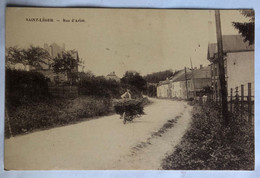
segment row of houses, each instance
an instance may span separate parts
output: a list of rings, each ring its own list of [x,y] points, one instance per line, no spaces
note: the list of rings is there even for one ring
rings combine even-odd
[[[186,68],[175,72],[172,77],[168,78],[164,81],[160,81],[157,85],[157,97],[162,98],[173,98],[186,99],[193,98],[204,95],[207,88],[210,89],[207,91],[212,91],[213,98],[220,98],[221,95],[220,90],[219,72],[219,68],[217,50],[217,43],[210,43],[208,46],[208,50],[207,59],[210,63],[210,65],[205,67],[200,66],[200,69],[190,69]],[[243,37],[240,35],[223,35],[223,43],[224,61],[225,71],[226,85],[228,92],[228,97],[230,94],[231,88],[235,89],[234,88],[251,83],[253,89],[252,93],[254,93],[254,45],[249,45],[249,43],[244,41]]]
[[[210,76],[210,67],[208,66],[204,67],[201,65],[199,69],[196,68],[192,69],[186,68],[182,70],[175,71],[175,72],[172,77],[168,78],[164,81],[159,82],[158,86],[157,87],[157,97],[164,98],[172,98],[187,99],[202,95],[205,87],[209,87],[211,83]]]

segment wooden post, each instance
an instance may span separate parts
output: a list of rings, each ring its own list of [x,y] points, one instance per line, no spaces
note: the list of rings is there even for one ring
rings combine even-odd
[[[235,98],[238,104],[239,100],[238,89],[238,87],[235,88],[235,94],[236,92]]]
[[[155,89],[154,85],[152,85],[153,89],[153,93],[152,97],[156,96],[155,95],[155,91],[154,87]]]
[[[10,137],[13,137],[12,128],[11,129],[11,124],[8,113],[5,107],[5,118],[7,121],[9,132],[10,133]]]
[[[216,74],[217,76],[215,68],[215,66],[216,68],[215,63],[211,64],[213,65],[213,82],[214,80],[213,85],[213,94],[214,100],[216,103],[216,100],[217,102],[216,97],[217,99],[216,94],[217,96],[216,91]]]
[[[232,107],[233,103],[233,89],[231,87],[230,96],[230,113],[233,113],[233,107],[232,109],[233,105]]]
[[[185,72],[185,79],[186,93],[186,99],[188,99],[188,89],[187,80],[187,76],[186,67],[184,68]]]
[[[244,85],[241,85],[241,117],[243,115],[244,107]]]
[[[227,93],[225,77],[225,70],[224,66],[223,49],[222,38],[221,25],[220,16],[220,12],[219,10],[215,10],[216,29],[217,37],[218,55],[219,73],[220,84],[221,90],[220,88],[221,93],[221,97],[222,117],[225,123],[227,124],[229,120],[227,116]]]
[[[251,94],[251,83],[248,83],[248,108],[249,122],[253,123],[252,122],[252,109]]]
[[[239,109],[239,98],[238,91],[238,87],[236,87],[235,90],[235,97],[234,110],[236,114],[237,114],[237,113]]]

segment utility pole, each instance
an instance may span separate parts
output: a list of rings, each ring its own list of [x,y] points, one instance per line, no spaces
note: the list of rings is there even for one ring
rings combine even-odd
[[[195,89],[195,85],[194,82],[195,84],[194,77],[194,70],[192,64],[192,60],[190,56],[191,68],[192,73],[191,80],[191,84],[192,84],[194,85],[190,87],[191,91],[193,91],[192,94],[193,99],[195,99],[196,95]]]
[[[188,89],[187,80],[187,76],[186,67],[184,68],[185,72],[185,79],[186,93],[186,99],[188,99]]]
[[[191,69],[193,69],[192,60],[190,56]]]
[[[227,92],[225,76],[224,60],[223,49],[222,36],[221,27],[220,12],[219,10],[215,10],[216,29],[217,37],[218,56],[219,71],[220,89],[221,94],[222,110],[222,117],[224,121],[227,125],[228,122],[227,107]]]

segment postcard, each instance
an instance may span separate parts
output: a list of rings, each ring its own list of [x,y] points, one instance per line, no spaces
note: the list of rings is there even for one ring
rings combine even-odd
[[[4,166],[6,170],[254,170],[255,159],[254,132],[254,42],[255,13],[252,9],[233,10],[203,9],[138,9],[104,8],[51,8],[29,7],[6,7],[5,82],[5,121]]]

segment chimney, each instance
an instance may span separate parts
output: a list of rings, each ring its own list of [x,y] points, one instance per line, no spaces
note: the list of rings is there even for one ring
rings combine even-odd
[[[200,69],[204,68],[203,67],[203,65],[200,65]]]

